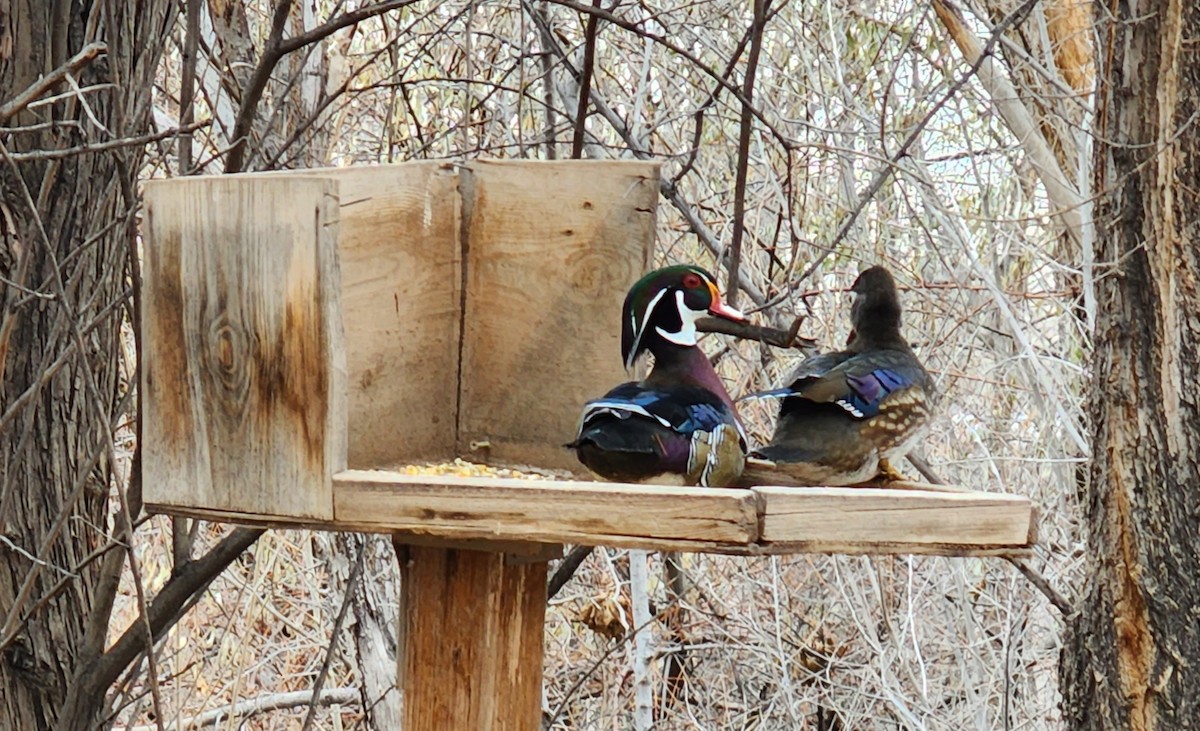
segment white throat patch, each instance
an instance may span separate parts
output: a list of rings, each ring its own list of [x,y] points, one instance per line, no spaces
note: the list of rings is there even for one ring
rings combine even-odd
[[[678,290],[675,292],[678,311],[682,325],[678,332],[669,332],[660,327],[654,329],[665,339],[674,344],[687,347],[697,345],[697,336],[696,321],[707,314],[705,310],[698,311],[690,309],[684,302],[684,293]]]

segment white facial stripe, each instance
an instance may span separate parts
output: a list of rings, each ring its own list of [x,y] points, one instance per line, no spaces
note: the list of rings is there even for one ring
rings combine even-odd
[[[666,340],[680,346],[695,346],[697,342],[697,336],[696,321],[707,314],[707,310],[691,310],[684,302],[684,292],[676,290],[676,299],[678,310],[682,325],[679,332],[672,333],[656,327],[656,331]]]
[[[632,346],[629,353],[629,357],[626,363],[626,368],[632,368],[642,337],[646,323],[650,320],[652,313],[667,290],[663,289],[655,294],[644,311],[642,323],[638,323],[635,312],[631,316],[631,322],[635,335]]]

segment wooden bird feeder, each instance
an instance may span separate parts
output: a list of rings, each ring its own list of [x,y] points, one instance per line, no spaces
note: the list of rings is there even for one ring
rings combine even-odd
[[[1030,550],[1034,509],[1025,497],[958,490],[754,487],[750,489],[669,488],[579,481],[432,477],[387,470],[400,464],[463,459],[495,465],[525,465],[581,473],[566,449],[583,402],[627,378],[619,356],[620,310],[626,290],[650,266],[659,188],[658,165],[645,162],[480,162],[426,163],[152,181],[145,185],[145,255],[142,314],[143,478],[145,504],[150,511],[256,525],[390,533],[403,549],[398,663],[406,729],[539,729],[546,563],[566,543],[754,555],[792,552],[1018,554]]]

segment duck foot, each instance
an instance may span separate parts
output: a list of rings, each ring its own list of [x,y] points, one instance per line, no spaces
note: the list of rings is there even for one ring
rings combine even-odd
[[[886,458],[879,459],[879,474],[877,479],[885,483],[896,482],[910,481],[910,479],[894,467],[890,463]]]

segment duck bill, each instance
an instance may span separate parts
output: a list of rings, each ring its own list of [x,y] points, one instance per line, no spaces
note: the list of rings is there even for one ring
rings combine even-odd
[[[718,301],[708,310],[711,315],[737,322],[744,322],[748,319],[742,312]]]
[[[744,322],[748,319],[742,312],[725,304],[721,299],[718,292],[714,289],[712,293],[712,303],[708,311],[711,315],[736,322]]]

